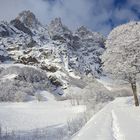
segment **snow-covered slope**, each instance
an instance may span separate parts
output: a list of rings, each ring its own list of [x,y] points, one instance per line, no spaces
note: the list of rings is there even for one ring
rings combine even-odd
[[[72,140],[116,140],[130,140],[134,139],[135,140],[139,140],[140,136],[139,129],[140,131],[140,120],[139,122],[140,116],[140,108],[133,105],[133,99],[130,97],[121,97],[123,98],[118,98],[114,101],[105,106],[104,108],[95,115],[93,117],[79,132],[76,136],[74,136]]]

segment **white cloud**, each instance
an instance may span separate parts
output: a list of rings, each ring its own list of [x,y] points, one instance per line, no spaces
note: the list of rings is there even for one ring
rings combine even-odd
[[[114,6],[114,0],[54,0],[54,2],[50,3],[49,0],[0,0],[0,20],[10,20],[14,18],[17,14],[23,10],[28,9],[34,12],[37,16],[44,24],[49,24],[50,20],[56,17],[61,17],[63,21],[69,28],[74,29],[78,27],[79,26],[84,25],[96,31],[106,34],[111,30],[111,26],[108,21],[109,19],[113,19],[116,23],[120,20],[129,19],[127,20],[135,19],[133,20],[138,19],[137,15],[131,10],[131,7],[140,4],[140,0],[127,0],[127,4],[122,8],[120,9]]]
[[[130,5],[135,5],[140,6],[140,1],[138,0],[127,0]]]
[[[118,21],[119,20],[125,20],[129,21],[134,20],[138,20],[138,18],[136,14],[132,11],[128,9],[116,9],[115,14],[114,14]]]

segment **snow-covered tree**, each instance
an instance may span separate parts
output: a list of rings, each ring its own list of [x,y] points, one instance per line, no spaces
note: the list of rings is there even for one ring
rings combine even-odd
[[[103,69],[114,78],[116,79],[120,79],[129,82],[131,85],[134,97],[136,107],[137,106],[139,106],[139,103],[137,93],[136,83],[138,74],[140,73],[140,22],[132,22],[119,26],[112,30],[107,39],[106,44],[106,48],[107,48],[102,57],[103,65]]]

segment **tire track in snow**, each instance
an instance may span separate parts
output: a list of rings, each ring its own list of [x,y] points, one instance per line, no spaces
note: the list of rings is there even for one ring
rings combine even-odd
[[[125,140],[125,139],[124,135],[120,132],[120,129],[117,117],[114,111],[114,110],[111,111],[112,119],[112,126],[113,136],[113,140]]]

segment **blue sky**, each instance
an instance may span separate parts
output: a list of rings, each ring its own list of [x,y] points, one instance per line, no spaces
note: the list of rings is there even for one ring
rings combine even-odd
[[[131,20],[139,20],[140,18],[140,1],[138,0],[135,2],[135,0],[133,4],[133,0],[129,1],[130,0],[114,0],[113,6],[114,5],[113,7],[112,5],[112,15],[108,21],[111,26],[113,27],[118,25],[121,24],[128,22]],[[115,17],[114,19],[115,14],[115,10],[113,9],[117,9],[120,10],[120,15],[121,17],[121,12],[122,14],[121,10],[128,10],[123,18],[119,18]]]
[[[61,17],[63,22],[71,29],[75,30],[78,27],[83,25],[93,30],[94,31],[100,32],[106,35],[110,32],[110,30],[118,25],[134,20],[140,20],[140,0],[0,0],[1,5],[0,6],[0,20],[10,20],[16,16],[17,14],[23,10],[27,10],[28,9],[34,12],[41,21],[41,22],[45,24],[49,24],[50,20],[51,20],[56,17]]]

